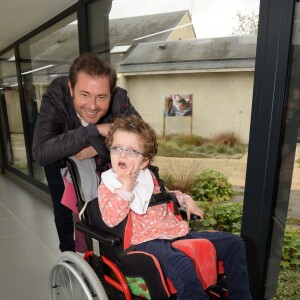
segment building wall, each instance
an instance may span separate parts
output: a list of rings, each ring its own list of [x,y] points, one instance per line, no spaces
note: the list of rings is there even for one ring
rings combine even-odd
[[[121,76],[118,82],[119,85],[127,89],[130,98],[134,106],[140,113],[144,119],[152,125],[158,134],[163,134],[165,127],[165,134],[176,133],[194,134],[206,137],[210,137],[216,134],[227,131],[232,131],[239,135],[243,143],[248,143],[252,100],[254,71],[236,71],[234,72],[213,72],[182,74],[158,74]],[[188,94],[193,93],[193,117],[166,117],[164,125],[163,108],[163,98],[170,94]]]
[[[184,27],[178,28],[172,31],[168,39],[167,38],[168,41],[181,40],[195,39],[196,37],[195,32],[193,28],[193,25],[189,25]],[[182,26],[192,23],[190,16],[188,15],[189,14],[185,15],[181,21],[177,26],[179,27]]]

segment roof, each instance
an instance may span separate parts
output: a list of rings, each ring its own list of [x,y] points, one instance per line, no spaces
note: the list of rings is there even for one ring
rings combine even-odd
[[[178,26],[186,15],[190,20],[191,18],[188,10],[174,12],[142,16],[114,19],[110,19],[109,23],[110,45],[111,51],[115,46],[122,45],[130,45],[129,49],[126,51],[118,53],[111,52],[111,64],[116,67],[127,57],[136,46],[137,44],[145,42],[162,41],[167,41],[172,33],[174,32],[174,28]],[[193,26],[190,25],[193,31],[194,32]],[[184,36],[180,37],[184,39]]]
[[[167,40],[172,31],[164,31],[176,27],[180,22],[185,15],[189,14],[189,10],[184,10],[186,11],[181,11],[151,15],[114,19],[110,19],[109,27],[110,26],[109,32],[110,34],[110,48],[117,44],[125,44],[132,43],[133,40],[143,37],[147,37],[139,41],[146,42],[162,40]],[[160,34],[155,34],[160,32]]]
[[[228,37],[175,41],[140,43],[120,65],[117,71],[122,73],[139,72],[168,71],[183,70],[239,68],[254,68],[256,52],[256,36],[232,36]]]

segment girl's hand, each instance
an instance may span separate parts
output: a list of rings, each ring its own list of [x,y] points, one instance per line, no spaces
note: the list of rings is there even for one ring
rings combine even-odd
[[[194,200],[190,197],[186,197],[188,198],[185,198],[185,202],[187,215],[188,220],[190,220],[191,213],[192,214],[194,214],[200,216],[201,219],[204,219],[205,214],[204,213],[198,206]]]
[[[122,190],[129,191],[127,192],[132,192],[132,191],[136,184],[136,181],[138,174],[137,172],[133,172],[135,165],[134,160],[127,170],[125,174],[120,175],[117,177],[118,179],[122,184]]]

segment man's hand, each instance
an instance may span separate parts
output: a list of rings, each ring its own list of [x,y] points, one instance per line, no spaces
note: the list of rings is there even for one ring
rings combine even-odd
[[[100,135],[105,137],[107,136],[109,131],[112,126],[112,123],[107,123],[109,124],[97,124],[96,126],[100,134]]]
[[[82,160],[87,158],[91,158],[97,155],[97,151],[91,146],[89,146],[76,153],[75,156],[78,160]]]
[[[191,214],[193,214],[197,215],[201,217],[201,219],[204,219],[204,212],[200,209],[196,203],[191,197],[188,197],[184,199],[186,207],[187,217],[189,221],[190,219]]]

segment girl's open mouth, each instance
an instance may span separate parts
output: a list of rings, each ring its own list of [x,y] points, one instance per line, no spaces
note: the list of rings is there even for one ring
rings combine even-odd
[[[126,163],[122,162],[119,162],[118,165],[119,168],[122,169],[126,169],[127,167]]]

